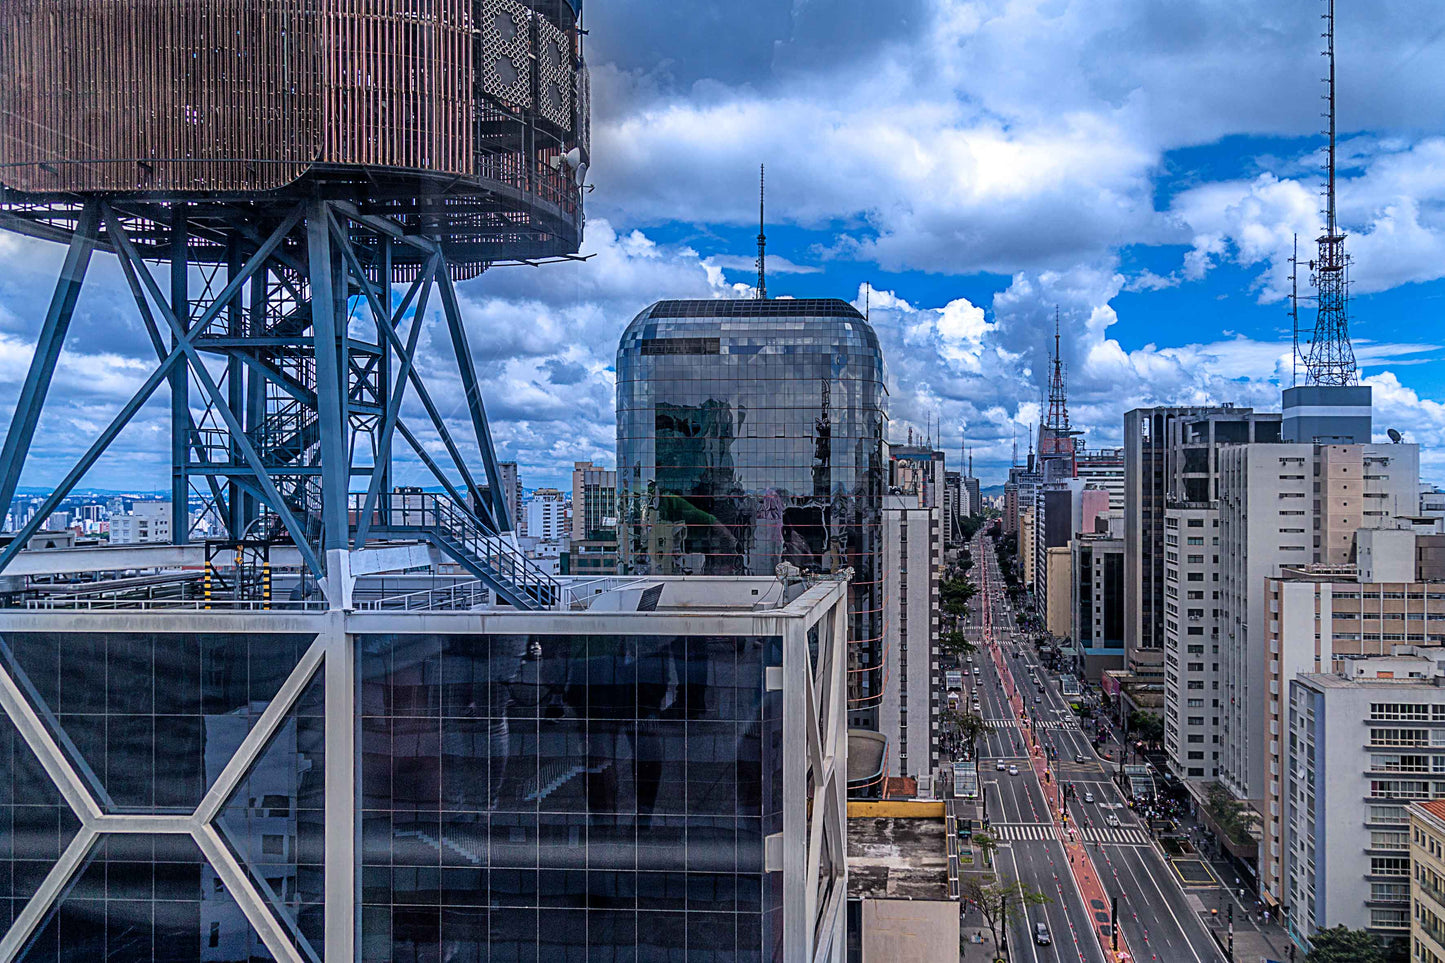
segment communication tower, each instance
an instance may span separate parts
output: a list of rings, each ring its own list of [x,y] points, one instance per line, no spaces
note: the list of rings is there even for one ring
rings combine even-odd
[[[1316,327],[1305,358],[1306,380],[1309,385],[1345,386],[1358,384],[1358,370],[1348,331],[1348,273],[1349,259],[1345,252],[1345,236],[1338,228],[1336,206],[1336,113],[1335,0],[1327,0],[1325,50],[1328,66],[1326,99],[1328,103],[1324,198],[1325,231],[1318,239],[1318,255],[1310,264],[1318,294]]]
[[[437,0],[423,5],[295,0],[8,0],[0,12],[0,228],[69,245],[0,457],[0,518],[12,501],[92,257],[99,250],[117,257],[158,364],[0,556],[1,571],[164,383],[170,393],[172,539],[188,542],[191,499],[222,521],[231,540],[294,545],[306,570],[320,580],[334,605],[353,553],[377,538],[423,539],[520,608],[540,607],[555,598],[556,584],[517,551],[469,339],[454,284],[500,262],[571,257],[579,246],[583,224],[582,193],[589,157],[589,87],[579,26],[580,0]],[[463,415],[453,424],[424,375],[442,359],[419,359],[424,320],[438,301],[446,323],[428,341],[448,353],[463,386]],[[393,449],[399,437],[433,477],[439,494],[394,490]]]

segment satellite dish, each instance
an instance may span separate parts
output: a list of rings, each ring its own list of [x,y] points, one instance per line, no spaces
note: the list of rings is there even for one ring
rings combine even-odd
[[[1399,444],[1402,440],[1402,436],[1400,432],[1393,428],[1387,429],[1387,434],[1392,443]]]
[[[562,155],[561,160],[571,169],[576,170],[582,161],[582,153],[580,148],[574,147]]]

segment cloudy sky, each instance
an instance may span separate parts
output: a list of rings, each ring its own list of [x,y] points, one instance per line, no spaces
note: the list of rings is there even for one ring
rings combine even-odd
[[[593,81],[593,147],[585,264],[494,270],[460,288],[501,454],[520,462],[525,485],[567,484],[573,459],[614,463],[614,355],[618,334],[639,310],[660,297],[746,297],[751,291],[758,163],[768,164],[770,295],[843,297],[863,307],[865,285],[889,365],[893,437],[940,419],[942,444],[954,452],[964,422],[986,484],[1002,479],[1014,440],[1036,423],[1055,306],[1061,314],[1072,418],[1091,446],[1119,445],[1123,411],[1138,405],[1232,401],[1274,410],[1290,375],[1289,258],[1294,235],[1308,260],[1320,227],[1321,0],[598,0],[586,12]],[[1445,482],[1445,382],[1440,315],[1445,273],[1445,6],[1425,0],[1341,0],[1338,25],[1341,151],[1340,209],[1353,264],[1352,334],[1365,381],[1374,386],[1377,431],[1394,426],[1422,445],[1426,478]],[[48,415],[29,484],[44,484],[145,375],[145,342],[111,264],[99,263],[55,390],[64,402]],[[10,409],[61,254],[57,247],[0,235],[0,398]],[[165,425],[156,409],[90,477],[96,486],[165,485]],[[1302,329],[1313,329],[1313,304],[1302,303]]]

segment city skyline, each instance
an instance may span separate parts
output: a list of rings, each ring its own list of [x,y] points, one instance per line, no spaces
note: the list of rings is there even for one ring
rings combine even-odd
[[[887,357],[894,438],[941,417],[940,448],[955,453],[964,420],[984,483],[1002,482],[1015,432],[1024,453],[1044,385],[1049,315],[1060,306],[1072,414],[1091,446],[1121,445],[1122,412],[1137,406],[1232,401],[1274,411],[1289,376],[1288,257],[1294,231],[1308,253],[1318,229],[1318,2],[1147,13],[1147,3],[982,9],[918,0],[885,12],[842,5],[729,11],[729,30],[704,31],[715,8],[700,2],[664,15],[641,3],[608,3],[588,12],[597,110],[585,263],[548,266],[546,286],[529,270],[501,267],[459,286],[501,457],[518,461],[527,486],[563,486],[574,459],[613,464],[615,437],[613,346],[631,316],[659,297],[741,297],[752,293],[757,161],[768,163],[769,292],[775,296],[840,296],[868,311]],[[1376,10],[1346,4],[1340,12],[1341,216],[1354,262],[1353,336],[1366,381],[1375,388],[1378,428],[1396,427],[1421,445],[1424,478],[1441,478],[1445,396],[1427,313],[1443,287],[1437,171],[1445,139],[1435,125],[1438,32],[1425,5]],[[80,303],[75,331],[25,484],[44,486],[145,376],[144,341],[114,262],[101,258]],[[62,248],[8,234],[0,238],[0,406],[12,406]],[[122,489],[143,473],[165,488],[164,388],[86,483]],[[441,379],[438,407],[459,424],[466,416],[460,393]],[[1220,76],[1259,78],[1241,93]],[[1302,304],[1302,330],[1313,326],[1312,304]]]

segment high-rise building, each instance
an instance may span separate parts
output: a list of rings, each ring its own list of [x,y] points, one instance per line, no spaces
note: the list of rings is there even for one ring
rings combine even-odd
[[[523,508],[522,491],[517,462],[499,462],[498,467],[501,487],[503,492],[503,499],[508,508],[514,532],[519,535],[526,534],[525,527],[526,520]]]
[[[1291,768],[1279,776],[1288,794],[1282,813],[1287,830],[1289,874],[1281,897],[1291,909],[1287,919],[1297,937],[1308,940],[1321,930],[1340,925],[1403,941],[1410,931],[1410,803],[1445,796],[1445,782],[1431,762],[1445,738],[1445,649],[1405,649],[1400,655],[1358,659],[1349,663],[1346,673],[1302,673],[1293,677],[1286,690],[1287,714],[1279,738],[1293,745]]]
[[[879,562],[882,498],[889,479],[885,450],[887,391],[878,339],[862,315],[841,299],[660,301],[639,313],[621,337],[617,362],[619,528],[619,565],[624,573],[771,574],[784,561],[806,571],[830,573],[854,570],[850,589],[850,725],[876,729],[884,681],[882,599]]]
[[[593,596],[565,584],[553,607],[528,611],[476,597],[459,609],[445,575],[417,578],[418,592],[344,610],[298,600],[295,570],[280,574],[271,608],[197,610],[192,601],[158,595],[132,603],[146,613],[130,626],[108,626],[61,591],[38,612],[0,607],[0,682],[10,694],[0,714],[0,812],[6,828],[0,863],[20,938],[30,960],[582,960],[714,958],[749,962],[844,959],[846,589],[841,579],[655,578]],[[127,558],[173,558],[171,546],[138,546]],[[380,579],[359,576],[357,592],[376,599]],[[103,592],[109,575],[87,573],[87,587]]]
[[[1344,673],[1354,678],[1377,658],[1428,645],[1437,653],[1445,643],[1445,583],[1421,580],[1415,566],[1416,535],[1408,530],[1380,529],[1359,532],[1359,554],[1371,560],[1359,565],[1315,565],[1283,569],[1280,576],[1264,581],[1271,616],[1266,630],[1270,659],[1264,684],[1271,690],[1286,691],[1299,674]],[[1306,868],[1295,859],[1302,849],[1290,802],[1295,799],[1287,779],[1266,780],[1262,816],[1260,887],[1275,902],[1288,900],[1294,879]],[[1297,772],[1302,761],[1288,740],[1277,740],[1267,746],[1266,769],[1270,774]],[[1409,678],[1408,668],[1395,677]],[[1341,832],[1331,823],[1331,833]]]
[[[949,470],[945,472],[944,498],[942,503],[944,518],[944,532],[946,542],[951,546],[956,545],[962,530],[960,520],[968,514],[968,498],[962,472]]]
[[[1130,616],[1124,628],[1127,666],[1141,676],[1159,677],[1164,675],[1167,619],[1166,536],[1166,511],[1170,506],[1207,507],[1217,499],[1218,448],[1222,445],[1279,441],[1280,416],[1227,405],[1199,407],[1162,407],[1130,410],[1124,417],[1124,500],[1126,552],[1126,590]]]
[[[570,531],[566,514],[567,501],[564,493],[557,489],[543,488],[534,491],[531,498],[524,504],[527,521],[526,537],[540,541],[556,541],[567,535]]]
[[[589,461],[574,462],[572,480],[572,510],[569,552],[570,574],[592,576],[613,575],[617,570],[617,474],[615,470],[596,467]]]
[[[1125,507],[1125,467],[1124,452],[1122,448],[1085,450],[1081,448],[1076,457],[1076,476],[1090,486],[1108,491],[1109,497],[1109,510],[1123,514]]]
[[[1123,668],[1123,636],[1126,613],[1124,590],[1124,548],[1122,516],[1110,514],[1101,518],[1093,531],[1079,532],[1071,542],[1071,640],[1077,651],[1079,667],[1086,677],[1098,682],[1104,669]]]
[[[888,776],[927,777],[935,771],[939,760],[938,737],[941,686],[937,650],[939,626],[938,595],[944,548],[940,506],[928,503],[921,485],[885,496],[883,512],[882,564],[885,644],[888,680],[879,711],[879,731],[890,737]]]
[[[1219,779],[1239,798],[1258,802],[1265,794],[1269,742],[1276,741],[1283,722],[1280,692],[1268,689],[1270,654],[1267,644],[1267,622],[1273,617],[1266,606],[1264,583],[1284,566],[1349,563],[1358,529],[1394,527],[1394,517],[1412,514],[1418,501],[1418,448],[1413,445],[1322,445],[1281,443],[1226,446],[1218,451],[1221,727]]]

